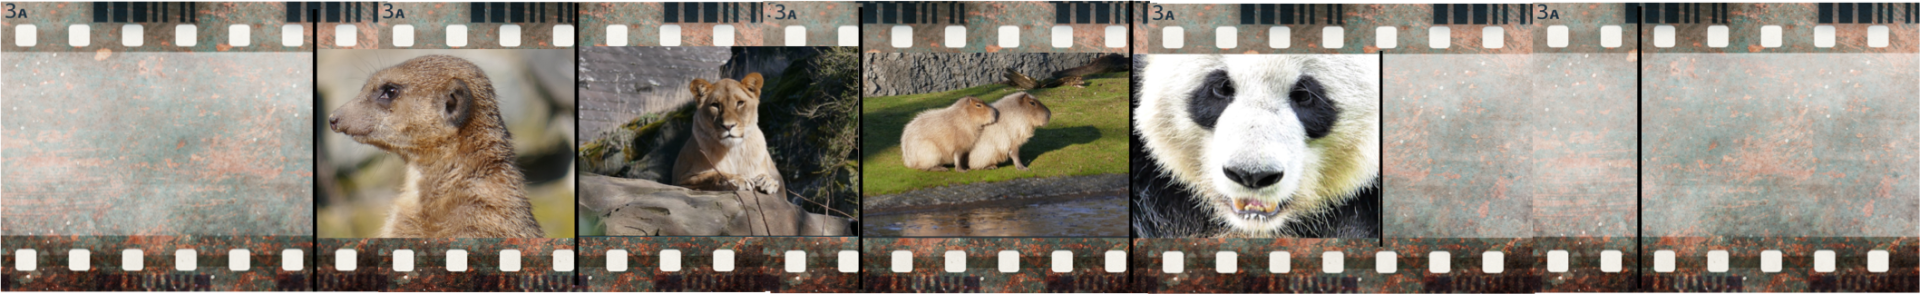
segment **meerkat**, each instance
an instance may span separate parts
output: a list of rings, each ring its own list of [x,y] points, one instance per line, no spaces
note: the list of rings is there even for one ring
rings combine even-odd
[[[328,121],[332,130],[399,156],[405,162],[406,172],[403,186],[378,237],[385,238],[538,238],[545,235],[531,213],[531,204],[525,195],[522,173],[512,164],[515,157],[510,135],[499,113],[494,88],[482,69],[463,59],[442,55],[430,55],[411,59],[372,74],[356,97],[336,110]]]
[[[901,142],[902,157],[907,167],[929,171],[945,171],[943,165],[953,163],[956,170],[964,172],[967,164],[961,157],[970,153],[983,128],[998,121],[999,111],[977,98],[969,96],[958,100],[948,107],[925,111],[918,114],[907,125],[903,131]]]
[[[1030,169],[1020,160],[1019,147],[1033,137],[1036,128],[1046,125],[1050,121],[1051,111],[1036,97],[1026,92],[1019,92],[1007,95],[990,105],[1001,113],[998,121],[983,128],[968,158],[970,169],[990,169],[998,167],[998,163],[1011,159],[1018,170],[1025,171]]]
[[[697,108],[693,116],[692,138],[681,149],[673,169],[673,178],[676,185],[698,190],[721,191],[749,191],[778,195],[783,187],[783,180],[770,155],[764,135],[758,125],[757,109],[764,80],[759,73],[750,73],[740,80],[726,79],[711,83],[703,79],[695,79],[689,83],[689,89],[694,95]]]

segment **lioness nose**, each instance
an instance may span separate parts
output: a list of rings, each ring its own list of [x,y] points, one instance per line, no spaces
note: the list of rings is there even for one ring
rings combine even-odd
[[[737,125],[736,123],[728,122],[729,123],[724,123],[722,124],[723,128],[728,129],[732,129]]]
[[[1278,182],[1285,174],[1281,171],[1276,170],[1266,171],[1256,171],[1248,170],[1232,167],[1224,168],[1225,175],[1231,180],[1243,186],[1254,189],[1258,189],[1266,187]]]
[[[339,130],[338,123],[338,117],[330,117],[328,121],[330,129],[337,131]]]

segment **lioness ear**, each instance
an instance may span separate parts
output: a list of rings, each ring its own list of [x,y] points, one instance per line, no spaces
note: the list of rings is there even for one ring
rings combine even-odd
[[[759,73],[750,73],[741,80],[741,82],[748,91],[752,92],[756,97],[760,95],[760,91],[763,85],[764,80]]]
[[[454,88],[445,102],[444,111],[449,123],[457,129],[465,125],[470,117],[471,107],[474,92],[464,81],[458,80],[454,80]]]
[[[696,103],[704,104],[705,95],[704,95],[707,89],[712,84],[703,79],[697,78],[690,82],[689,89],[691,93],[695,98]]]

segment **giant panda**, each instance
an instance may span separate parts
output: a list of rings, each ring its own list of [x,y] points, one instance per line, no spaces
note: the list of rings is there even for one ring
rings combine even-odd
[[[1219,237],[1378,238],[1381,234],[1380,103],[1378,60],[1368,55],[1154,55],[1135,58],[1131,177],[1132,231],[1136,237]]]

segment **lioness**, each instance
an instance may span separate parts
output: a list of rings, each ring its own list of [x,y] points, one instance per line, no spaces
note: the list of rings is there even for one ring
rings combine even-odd
[[[750,73],[741,80],[725,79],[711,83],[703,79],[694,79],[688,87],[695,97],[697,108],[694,114],[692,137],[681,150],[673,169],[673,181],[676,185],[698,190],[723,191],[749,191],[779,195],[783,187],[782,179],[768,151],[763,133],[757,126],[757,108],[763,80],[759,73]]]

